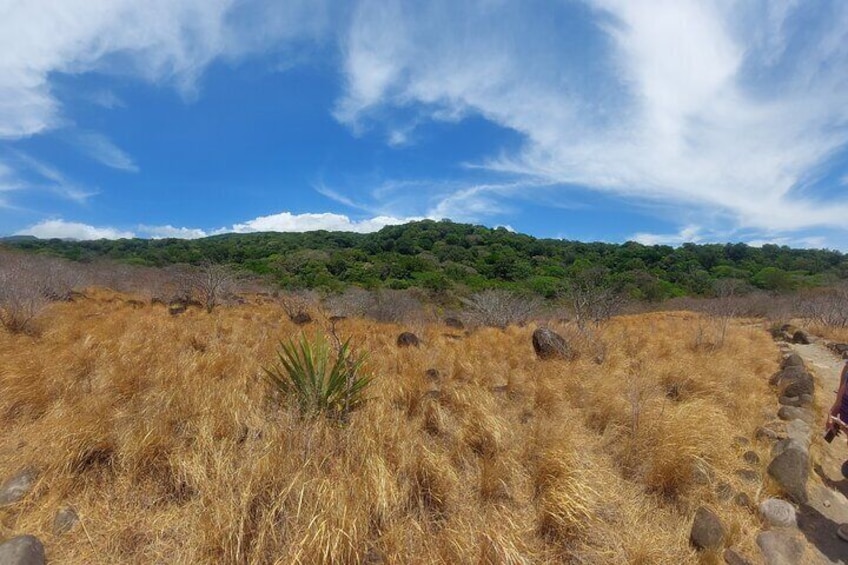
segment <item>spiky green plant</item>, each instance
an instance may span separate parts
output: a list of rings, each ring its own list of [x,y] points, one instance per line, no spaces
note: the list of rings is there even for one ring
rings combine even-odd
[[[366,355],[355,355],[350,348],[349,339],[334,349],[320,332],[311,342],[304,334],[296,341],[281,342],[277,352],[278,362],[270,368],[264,368],[265,373],[274,387],[285,395],[295,400],[303,416],[310,417],[323,414],[343,421],[350,412],[361,406],[365,399],[364,393],[371,380],[370,376],[361,374]]]

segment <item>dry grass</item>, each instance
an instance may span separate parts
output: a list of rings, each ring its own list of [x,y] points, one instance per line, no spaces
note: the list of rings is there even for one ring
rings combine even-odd
[[[364,408],[354,413],[348,426],[298,419],[295,409],[270,397],[261,367],[273,362],[276,342],[300,331],[277,304],[247,305],[170,317],[163,305],[140,308],[123,296],[97,289],[75,303],[57,304],[41,319],[41,337],[0,333],[0,479],[30,465],[42,470],[36,488],[23,502],[0,510],[0,538],[28,532],[42,537],[52,562],[71,563],[503,563],[711,563],[717,556],[696,556],[686,541],[693,513],[700,503],[714,507],[728,525],[732,542],[752,554],[756,516],[716,495],[715,486],[724,481],[757,499],[756,486],[744,486],[733,472],[741,466],[733,436],[750,436],[775,402],[765,383],[777,366],[774,346],[764,330],[750,326],[730,326],[723,348],[694,347],[698,325],[694,314],[669,313],[623,317],[605,324],[574,362],[538,362],[530,345],[532,328],[483,329],[461,339],[446,337],[444,326],[422,326],[420,349],[398,349],[394,342],[402,327],[350,319],[338,325],[358,350],[370,352],[367,368],[375,376]],[[77,509],[83,524],[59,539],[50,532],[54,514],[67,504]],[[694,470],[707,467],[713,479],[704,485]],[[424,375],[432,367],[441,373],[438,382]]]

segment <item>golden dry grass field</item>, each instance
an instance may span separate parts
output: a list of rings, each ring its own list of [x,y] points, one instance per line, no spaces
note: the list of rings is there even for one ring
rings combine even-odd
[[[760,525],[755,513],[720,494],[722,482],[758,501],[765,494],[736,475],[743,449],[733,443],[736,436],[750,437],[776,405],[766,381],[777,368],[778,351],[761,324],[733,322],[722,347],[705,346],[709,323],[692,313],[659,313],[615,318],[577,345],[581,356],[573,361],[538,361],[531,345],[532,326],[462,332],[435,324],[407,328],[359,319],[341,321],[338,331],[360,352],[368,352],[366,371],[373,375],[367,402],[344,427],[324,419],[302,420],[293,406],[273,395],[261,368],[274,362],[278,342],[304,331],[311,336],[322,327],[317,322],[300,329],[289,321],[279,304],[255,303],[170,316],[165,306],[134,303],[125,295],[90,289],[85,298],[52,306],[39,320],[39,336],[0,334],[0,481],[29,466],[39,470],[37,485],[23,501],[0,509],[0,540],[23,532],[40,536],[53,563],[679,563],[718,562],[718,555],[698,555],[687,543],[693,514],[700,504],[714,508],[728,528],[730,543],[754,555],[754,536]],[[60,538],[51,531],[55,512],[68,505],[76,509],[82,523]],[[394,344],[398,333],[408,328],[420,335],[422,347],[401,349]],[[571,327],[553,324],[565,336],[577,335]],[[440,371],[438,382],[424,375],[431,367]],[[768,449],[751,439],[754,450]]]

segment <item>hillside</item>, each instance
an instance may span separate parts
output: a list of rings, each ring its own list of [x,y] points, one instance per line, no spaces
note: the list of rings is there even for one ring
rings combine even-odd
[[[316,322],[301,329],[290,322],[278,302],[266,298],[208,313],[197,307],[175,317],[164,307],[106,290],[88,290],[70,302],[56,303],[39,319],[40,336],[0,332],[0,426],[0,483],[23,472],[33,478],[24,498],[0,508],[0,540],[28,532],[43,540],[50,563],[649,563],[654,564],[719,563],[719,552],[697,553],[688,542],[693,516],[702,504],[714,509],[727,528],[726,544],[754,556],[761,519],[739,497],[759,501],[775,489],[762,480],[764,463],[757,463],[755,483],[744,478],[743,451],[754,449],[764,461],[770,445],[756,437],[756,430],[775,402],[767,380],[777,367],[777,349],[760,324],[732,322],[722,343],[704,341],[719,336],[710,321],[688,312],[617,317],[583,340],[570,323],[551,326],[569,338],[578,355],[572,360],[539,360],[531,347],[532,326],[462,332],[440,324],[398,325],[350,318],[334,328],[367,358],[362,370],[372,378],[364,405],[343,424],[301,417],[293,398],[274,393],[261,368],[273,365],[278,342],[301,334],[312,340],[327,328]],[[412,328],[421,339],[420,347],[398,348],[395,337]]]
[[[677,248],[659,245],[592,243],[537,238],[508,231],[446,221],[424,221],[388,227],[371,234],[332,232],[229,234],[200,239],[66,241],[16,238],[3,241],[6,245],[33,252],[52,254],[78,261],[90,261],[106,258],[133,264],[156,266],[207,261],[230,264],[269,278],[284,288],[312,288],[336,290],[353,285],[371,289],[420,287],[433,292],[478,290],[498,286],[532,292],[547,297],[556,295],[568,281],[593,268],[602,283],[620,289],[636,299],[655,301],[681,295],[711,295],[718,280],[731,279],[748,288],[781,291],[831,283],[848,277],[848,257],[838,251],[795,249],[774,245],[752,247],[745,244],[685,244]]]

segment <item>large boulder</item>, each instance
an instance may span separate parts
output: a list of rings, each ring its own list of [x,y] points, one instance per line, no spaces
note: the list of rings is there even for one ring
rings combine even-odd
[[[783,359],[781,363],[781,369],[784,369],[788,367],[804,367],[805,365],[802,357],[798,354],[793,352]]]
[[[811,340],[809,334],[803,330],[798,329],[792,335],[792,343],[801,344],[807,345],[811,343]]]
[[[0,545],[0,565],[43,565],[46,561],[44,548],[41,542],[35,537],[31,535],[22,535],[10,539]]]
[[[723,547],[725,535],[725,530],[718,516],[711,510],[702,506],[697,509],[690,533],[690,542],[696,549],[703,550],[721,549]]]
[[[770,530],[757,535],[756,541],[761,550],[764,560],[767,565],[797,565],[804,562],[805,543],[796,535],[793,535],[792,530]]]
[[[763,501],[759,506],[759,512],[764,521],[771,527],[797,527],[797,522],[796,513],[793,505],[783,500],[775,498],[770,498]]]
[[[0,506],[10,505],[17,502],[29,493],[34,485],[38,475],[37,471],[32,468],[25,468],[6,480],[0,487]]]
[[[809,473],[809,454],[793,442],[773,459],[767,469],[768,474],[774,479],[785,493],[794,501],[798,503],[805,503],[807,499],[807,491],[806,487]]]
[[[812,376],[803,367],[789,366],[774,375],[769,382],[779,388],[779,396],[792,397],[799,397],[805,394],[812,396],[814,394],[815,384]]]
[[[813,414],[810,410],[802,408],[789,406],[781,406],[778,411],[777,415],[782,420],[788,421],[799,420],[809,423],[813,422],[815,418]]]
[[[548,328],[537,328],[532,335],[532,342],[534,350],[538,358],[545,360],[550,359],[560,359],[571,360],[576,357],[576,353],[559,334]]]

